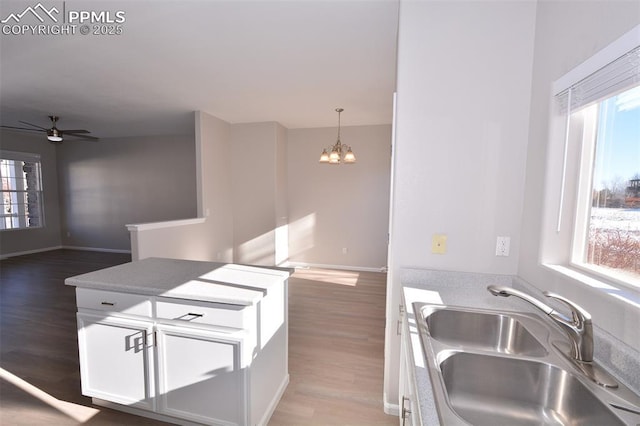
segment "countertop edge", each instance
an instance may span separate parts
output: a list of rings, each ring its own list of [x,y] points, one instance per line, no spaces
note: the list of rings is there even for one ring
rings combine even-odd
[[[260,266],[159,258],[150,258],[142,260],[130,262],[66,278],[63,284],[80,288],[143,295],[151,297],[161,297],[248,306],[258,303],[273,286],[283,284],[292,272],[283,268],[272,268]],[[215,272],[220,269],[225,270],[222,278],[215,276]],[[251,282],[247,283],[242,279],[249,277]],[[212,278],[206,275],[214,272]]]

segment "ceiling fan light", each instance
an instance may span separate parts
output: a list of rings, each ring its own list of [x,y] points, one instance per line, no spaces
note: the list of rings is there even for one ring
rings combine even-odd
[[[62,139],[62,134],[57,128],[53,127],[53,128],[47,131],[47,139],[52,142],[62,142],[63,138]]]

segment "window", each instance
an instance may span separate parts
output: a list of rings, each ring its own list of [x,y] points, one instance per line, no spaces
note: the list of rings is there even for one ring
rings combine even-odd
[[[577,264],[593,268],[600,273],[610,274],[621,279],[627,278],[639,280],[640,276],[640,197],[638,185],[640,181],[640,84],[617,95],[609,97],[586,108],[584,112],[584,127],[592,130],[583,132],[583,156],[594,160],[581,169],[580,176],[586,182],[581,186],[588,189],[588,194],[582,198],[588,201],[577,206],[578,216],[586,219],[576,221],[573,262]]]
[[[6,230],[43,227],[43,221],[41,171],[40,156],[35,154],[5,151],[0,151],[0,176],[2,183],[2,211],[0,217],[0,230]]]
[[[548,161],[547,204],[556,208],[555,235],[551,235],[550,224],[546,225],[546,243],[544,247],[543,263],[571,266],[604,278],[611,282],[620,282],[640,287],[640,49],[638,42],[639,26],[554,83],[556,115],[551,122],[551,146]],[[547,222],[552,218],[547,207]],[[558,203],[553,201],[554,194],[558,196]]]

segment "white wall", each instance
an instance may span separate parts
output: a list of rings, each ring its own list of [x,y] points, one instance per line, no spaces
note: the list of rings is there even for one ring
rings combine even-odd
[[[58,176],[60,197],[62,244],[68,246],[123,250],[130,250],[130,240],[125,225],[131,223],[161,221],[193,217],[196,213],[196,193],[195,188],[196,172],[194,167],[195,155],[194,139],[192,135],[179,136],[156,136],[102,139],[98,141],[85,141],[69,138],[57,147]]]
[[[286,153],[286,140],[278,137],[282,132],[282,126],[275,122],[234,124],[231,128],[232,147],[231,151],[232,171],[232,194],[234,225],[234,262],[263,265],[276,265],[276,231],[278,220],[277,214],[286,217],[286,207],[282,207],[283,189],[282,173],[278,171],[286,167],[282,159],[283,150]]]
[[[335,144],[338,128],[292,129],[288,131],[289,229],[289,251],[290,261],[295,264],[328,265],[369,269],[377,269],[386,266],[387,245],[390,167],[391,125],[347,126],[341,128],[341,141],[353,147],[357,160],[355,164],[332,165],[318,163],[322,149]],[[347,248],[347,253],[343,254],[343,248]]]
[[[135,259],[153,256],[266,265],[274,265],[281,256],[286,261],[286,247],[278,247],[278,226],[287,221],[286,166],[286,129],[274,122],[265,123],[231,124],[203,112],[197,112],[196,117],[196,159],[199,218],[195,218],[173,222],[130,226]]]
[[[196,168],[198,172],[197,185],[197,204],[201,220],[192,220],[186,226],[184,221],[147,226],[131,227],[132,253],[134,259],[141,259],[149,257],[167,257],[185,259],[232,262],[233,258],[233,222],[230,168],[230,124],[203,112],[197,112],[195,116],[196,138]]]
[[[198,157],[199,167],[202,171],[201,194],[203,210],[208,226],[207,230],[200,238],[206,238],[209,249],[207,253],[202,254],[204,259],[231,262],[233,258],[233,201],[231,181],[231,128],[230,124],[211,115],[199,111],[196,115],[196,144],[200,151]]]
[[[540,265],[541,251],[541,237],[544,233],[543,222],[545,199],[544,193],[547,155],[550,148],[548,131],[550,112],[551,83],[640,23],[640,1],[618,1],[608,0],[570,2],[562,1],[550,1],[538,2],[537,13],[534,64],[533,71],[531,110],[526,170],[527,176],[524,193],[526,193],[521,230],[522,239],[518,271],[520,276],[536,286],[563,294],[581,305],[591,313],[596,324],[632,346],[640,349],[640,309],[600,290],[590,288],[564,276],[554,273]]]
[[[276,223],[275,240],[275,264],[279,265],[285,262],[289,259],[288,221],[289,202],[288,187],[288,169],[287,165],[288,151],[288,134],[286,128],[278,124],[276,130],[276,157],[275,210]]]
[[[132,244],[135,258],[158,256],[266,265],[282,264],[288,260],[292,263],[378,270],[386,265],[389,193],[391,125],[343,127],[342,140],[353,146],[358,160],[355,165],[331,166],[317,163],[321,150],[335,141],[337,128],[303,129],[287,130],[276,122],[231,124],[200,112],[197,126],[197,150],[200,194],[198,205],[202,220],[133,226]],[[347,247],[347,254],[342,253],[342,247]]]
[[[61,246],[57,167],[56,158],[56,145],[49,143],[43,133],[37,134],[0,130],[0,148],[4,150],[41,154],[41,166],[43,190],[44,214],[45,226],[40,228],[19,230],[5,231],[0,232],[0,256],[40,250]]]
[[[396,331],[400,298],[399,269],[406,267],[504,274],[513,274],[517,272],[526,159],[536,3],[532,1],[508,2],[483,1],[427,2],[402,1],[400,7],[398,54],[397,100],[394,191],[392,209],[390,267],[388,284],[385,374],[385,404],[397,404],[399,341]],[[509,257],[495,257],[496,236],[511,236],[511,253]],[[447,253],[443,255],[431,254],[432,234],[448,235]]]

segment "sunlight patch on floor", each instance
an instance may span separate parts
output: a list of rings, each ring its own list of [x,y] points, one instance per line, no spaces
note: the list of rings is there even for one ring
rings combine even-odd
[[[321,269],[307,268],[296,268],[295,272],[293,275],[294,278],[302,279],[312,281],[316,281],[349,286],[356,286],[360,274],[358,272],[342,270]]]
[[[0,378],[3,379],[47,404],[73,419],[82,423],[89,421],[93,417],[100,412],[100,410],[89,407],[60,400],[34,386],[17,376],[0,367]]]

